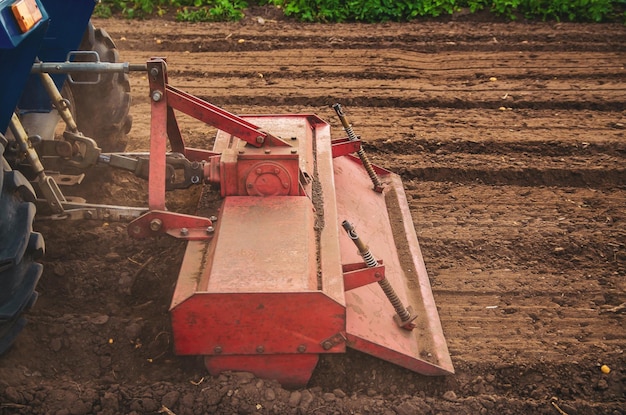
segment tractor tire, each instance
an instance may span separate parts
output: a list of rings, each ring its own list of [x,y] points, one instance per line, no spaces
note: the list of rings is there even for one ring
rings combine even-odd
[[[44,253],[44,243],[41,234],[33,231],[32,225],[35,214],[35,193],[31,185],[20,172],[13,170],[3,156],[0,165],[0,325],[0,355],[8,350],[26,323],[23,313],[33,305],[37,298],[35,288],[44,268],[40,263],[36,262]],[[0,134],[0,153],[4,153],[6,141]]]
[[[132,118],[129,113],[131,103],[130,84],[128,74],[122,73],[109,73],[98,76],[91,74],[73,75],[74,83],[66,82],[65,86],[69,86],[73,98],[74,112],[78,129],[86,136],[94,139],[104,152],[119,152],[124,151],[127,141],[126,136],[132,127]],[[95,28],[90,22],[79,47],[79,51],[96,51],[101,62],[119,62],[119,54],[115,44],[112,39],[105,30]],[[77,55],[75,61],[93,61],[93,57]]]

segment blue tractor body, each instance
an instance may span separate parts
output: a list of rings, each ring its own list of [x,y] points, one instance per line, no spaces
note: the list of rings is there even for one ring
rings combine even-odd
[[[0,0],[0,134],[5,132],[12,114],[19,105],[20,112],[43,112],[50,111],[50,99],[36,76],[30,76],[30,69],[36,58],[46,62],[64,62],[69,52],[78,48],[96,3],[94,0],[32,0],[38,6],[42,16],[41,20],[25,33],[21,31],[11,7],[18,2],[14,0]],[[53,75],[57,89],[61,89],[66,77],[65,75]]]

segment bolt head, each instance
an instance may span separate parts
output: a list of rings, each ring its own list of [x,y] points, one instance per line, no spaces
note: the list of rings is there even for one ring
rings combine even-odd
[[[260,345],[258,347],[257,345],[256,352],[260,354],[263,353],[264,353],[264,346]]]
[[[155,218],[150,221],[150,229],[155,232],[159,231],[161,229],[162,225],[163,224],[161,219]]]
[[[152,92],[152,96],[151,96],[153,101],[157,102],[161,100],[163,95],[162,95],[161,91],[157,91],[159,90]]]
[[[180,230],[180,234],[183,236],[187,236],[189,234],[189,230],[186,228],[181,228]]]

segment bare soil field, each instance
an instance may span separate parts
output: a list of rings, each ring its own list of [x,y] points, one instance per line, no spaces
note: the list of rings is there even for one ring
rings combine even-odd
[[[287,21],[261,8],[238,23],[186,24],[163,20],[95,20],[113,36],[123,60],[139,64],[154,56],[167,57],[170,84],[237,114],[314,113],[331,124],[335,138],[345,135],[331,104],[341,103],[373,162],[401,174],[456,374],[448,377],[425,377],[353,350],[341,355],[323,355],[308,387],[293,391],[243,372],[208,375],[200,358],[174,356],[168,310],[185,243],[168,238],[138,241],[128,238],[124,223],[37,221],[36,228],[45,235],[47,248],[37,304],[29,313],[29,323],[11,350],[0,359],[0,414],[364,414],[626,414],[626,26],[617,24],[507,23],[461,15],[444,21],[377,24],[303,24]],[[97,203],[146,205],[146,184],[130,174],[96,170],[76,192]],[[127,150],[148,150],[150,113],[147,77],[131,73],[133,125]],[[178,121],[189,145],[210,149],[214,130],[183,118]],[[170,210],[193,213],[199,188],[168,194]]]

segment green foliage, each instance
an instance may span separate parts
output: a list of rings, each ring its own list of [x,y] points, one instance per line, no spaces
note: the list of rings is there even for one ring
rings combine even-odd
[[[252,4],[265,5],[272,5],[282,8],[286,16],[291,16],[305,22],[363,22],[406,21],[421,17],[434,17],[450,15],[464,8],[472,12],[487,11],[511,20],[519,18],[551,20],[588,21],[596,22],[619,19],[626,22],[626,0],[251,0]],[[96,6],[95,15],[101,17],[109,17],[116,14],[131,18],[140,18],[173,12],[177,20],[186,21],[217,21],[238,20],[244,17],[244,11],[249,5],[247,0],[103,0]]]
[[[226,0],[211,0],[209,1],[195,0],[193,7],[183,7],[176,12],[176,19],[180,21],[190,21],[194,22],[203,21],[237,21],[244,17],[243,10],[249,6],[245,0],[236,0],[232,1]]]
[[[431,16],[435,17],[444,14],[451,14],[457,10],[457,0],[422,0],[418,1],[412,0],[266,0],[266,4],[271,4],[283,8],[285,15],[295,17],[303,21],[341,22],[350,21],[368,22],[403,21],[409,20],[419,16]]]
[[[513,20],[520,16],[530,19],[540,18],[544,20],[549,20],[590,21],[599,22],[606,19],[615,18],[625,2],[622,0],[469,0],[465,2],[472,12],[486,8],[496,14],[507,18]]]
[[[540,17],[544,20],[549,19],[553,19],[557,20],[566,19],[572,21],[586,20],[599,22],[612,13],[614,1],[608,0],[525,0],[524,9],[525,16],[531,18]]]
[[[129,18],[143,18],[154,14],[161,16],[165,14],[169,11],[174,11],[177,20],[186,21],[216,21],[239,20],[244,16],[243,12],[248,6],[247,0],[102,0],[96,7],[94,14],[100,17],[110,17],[115,13],[119,13],[123,16]]]

